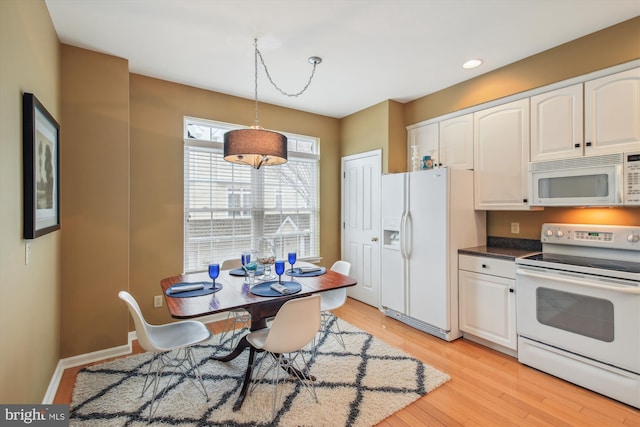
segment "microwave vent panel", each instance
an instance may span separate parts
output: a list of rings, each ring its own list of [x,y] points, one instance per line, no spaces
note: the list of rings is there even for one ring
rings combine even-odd
[[[622,165],[624,156],[622,153],[616,153],[607,155],[572,158],[555,160],[530,163],[530,171],[535,172],[561,170],[583,168],[616,165]]]

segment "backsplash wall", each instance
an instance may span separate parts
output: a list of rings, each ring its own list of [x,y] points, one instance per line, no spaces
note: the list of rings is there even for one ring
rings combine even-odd
[[[547,208],[539,211],[495,211],[487,212],[487,236],[540,240],[541,225],[546,223],[606,224],[611,225],[631,225],[640,226],[640,208]],[[519,234],[511,233],[511,226],[514,222],[519,224]]]

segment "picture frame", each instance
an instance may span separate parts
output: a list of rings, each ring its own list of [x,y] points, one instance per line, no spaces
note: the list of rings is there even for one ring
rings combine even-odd
[[[32,93],[23,93],[23,182],[24,204],[24,239],[33,239],[60,229],[60,163],[59,159],[60,143],[60,127],[54,118]]]

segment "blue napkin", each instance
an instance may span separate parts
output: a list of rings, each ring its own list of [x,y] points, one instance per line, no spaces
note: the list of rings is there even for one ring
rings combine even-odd
[[[310,277],[322,275],[326,273],[326,267],[319,267],[315,266],[313,267],[297,267],[286,271],[286,274],[292,277]]]
[[[217,281],[214,288],[212,282],[182,282],[174,284],[166,290],[165,294],[170,297],[180,298],[200,296],[211,294],[222,289],[222,284]]]
[[[286,293],[282,293],[271,286],[278,283],[277,279],[273,281],[268,281],[260,283],[251,287],[250,290],[251,293],[258,296],[269,297],[273,297],[289,295],[294,294],[300,292],[302,287],[300,283],[292,281],[282,281],[282,285],[287,288],[288,292]]]

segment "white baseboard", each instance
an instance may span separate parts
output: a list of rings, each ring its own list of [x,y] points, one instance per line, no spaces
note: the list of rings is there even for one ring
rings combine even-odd
[[[59,360],[41,404],[52,404],[58,389],[64,370],[70,368],[111,358],[126,355],[132,353],[132,341],[137,339],[135,330],[128,332],[128,343],[129,344],[66,358]],[[211,315],[202,317],[197,319],[205,323],[210,323],[226,319],[227,313],[218,313]]]
[[[59,360],[53,375],[50,381],[49,386],[42,402],[44,404],[52,404],[64,371],[66,369],[115,357],[130,354],[132,350],[131,343],[131,336],[129,336],[129,344],[80,355]]]

